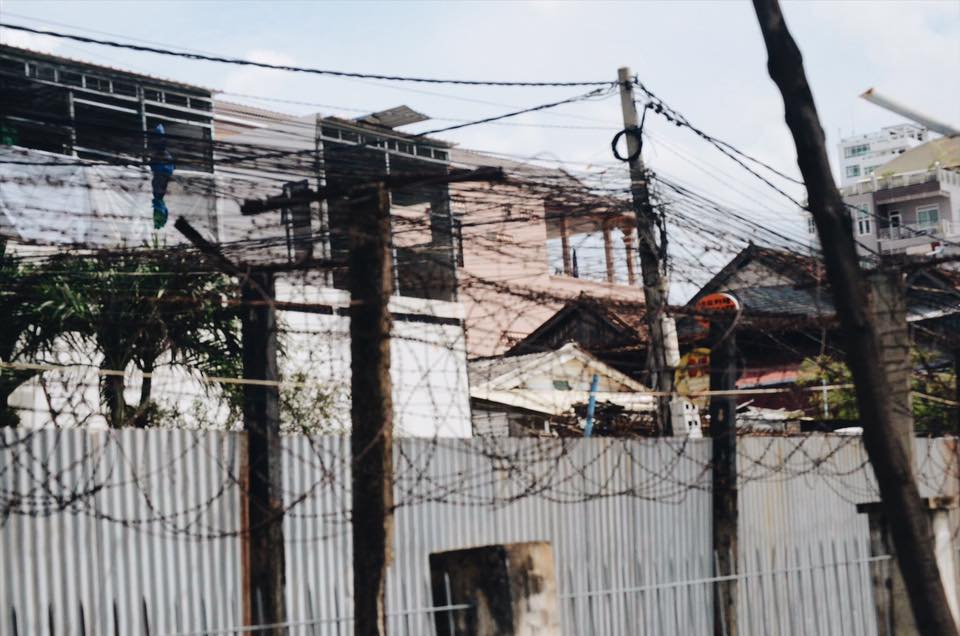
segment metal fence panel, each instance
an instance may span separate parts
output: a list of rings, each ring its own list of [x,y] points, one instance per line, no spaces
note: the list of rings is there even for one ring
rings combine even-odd
[[[565,634],[704,634],[712,631],[712,577],[709,440],[553,440],[477,439],[405,439],[398,441],[394,555],[387,586],[391,634],[433,634],[428,553],[489,543],[546,540],[554,545]],[[0,432],[0,487],[6,507],[0,513],[0,633],[37,633],[177,633],[222,630],[238,625],[242,618],[240,434],[181,430],[120,431],[4,430]],[[745,438],[740,441],[740,634],[874,634],[876,630],[869,574],[866,520],[855,512],[855,503],[877,498],[871,472],[858,438],[816,436],[800,438]],[[349,443],[347,437],[284,438],[288,617],[294,634],[350,634],[352,579],[350,530]],[[954,494],[957,488],[956,449],[952,440],[917,440],[918,471],[924,494]]]
[[[10,509],[0,511],[0,551],[3,574],[0,578],[0,633],[103,634],[166,633],[193,627],[213,628],[235,624],[239,599],[239,542],[236,536],[240,500],[235,481],[239,438],[237,434],[177,430],[159,431],[0,430],[0,484]]]
[[[700,577],[709,575],[710,498],[702,467],[709,462],[709,442],[664,444],[656,441],[589,440],[577,441],[498,439],[478,440],[401,440],[395,458],[398,476],[393,561],[387,586],[391,633],[417,635],[433,633],[431,613],[401,611],[432,606],[428,557],[431,552],[485,544],[545,540],[554,546],[567,633],[615,634],[634,633],[691,633],[692,624],[707,625],[712,600],[702,591],[670,590],[651,607],[642,594],[609,591],[634,587],[657,577]],[[316,574],[312,586],[299,585],[289,600],[291,621],[350,614],[350,538],[347,514],[350,494],[345,460],[349,440],[329,438],[287,438],[287,489],[302,493],[316,481],[316,469],[329,475],[286,520],[288,581],[302,581],[305,570]],[[333,634],[352,625],[295,628],[294,633]],[[521,476],[514,472],[523,457],[530,458]]]

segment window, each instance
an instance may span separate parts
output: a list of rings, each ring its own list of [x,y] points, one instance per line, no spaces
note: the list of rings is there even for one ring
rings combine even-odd
[[[83,86],[83,76],[79,73],[67,71],[60,71],[59,76],[61,83],[73,86]]]
[[[868,153],[870,149],[869,144],[859,144],[845,148],[845,156],[849,158],[863,155]]]
[[[926,207],[917,208],[917,226],[924,228],[932,228],[939,224],[939,206],[928,206]]]
[[[860,176],[860,165],[852,165],[846,167],[846,175],[849,179],[849,177],[855,177]]]
[[[875,171],[878,166],[869,166],[864,169],[864,175],[872,175]]]
[[[111,92],[109,80],[97,77],[87,76],[86,79],[86,88],[103,92]]]
[[[552,381],[555,389],[558,390],[568,391],[572,389],[570,382],[567,380],[561,380],[555,379]]]
[[[890,210],[879,213],[878,222],[878,228],[881,239],[895,240],[904,237],[901,232],[902,218],[900,210]]]
[[[186,96],[175,93],[167,92],[165,94],[165,103],[170,104],[187,107],[188,105],[188,99]]]
[[[862,236],[870,234],[872,230],[870,210],[869,204],[865,203],[860,205],[855,205],[856,211],[857,233]]]
[[[816,225],[814,219],[812,215],[807,217],[807,232],[810,234],[816,234]]]
[[[119,81],[113,81],[113,92],[116,94],[135,97],[137,96],[137,88],[135,84]]]
[[[54,70],[51,66],[34,64],[35,63],[28,63],[27,68],[27,72],[28,76],[47,81],[56,81],[56,75]]]

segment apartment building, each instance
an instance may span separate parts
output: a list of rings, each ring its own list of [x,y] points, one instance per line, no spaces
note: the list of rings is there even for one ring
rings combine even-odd
[[[477,357],[503,354],[532,333],[568,302],[581,296],[641,310],[644,298],[636,241],[636,220],[630,203],[596,196],[574,178],[562,171],[453,148],[450,155],[454,164],[466,167],[496,164],[510,172],[510,183],[493,185],[455,184],[451,189],[458,241],[459,298],[464,307],[469,356]]]
[[[919,125],[910,123],[886,127],[870,133],[843,138],[838,145],[841,185],[847,186],[865,178],[871,177],[879,167],[906,151],[925,142],[929,136],[927,130]]]
[[[853,215],[855,236],[863,253],[900,254],[922,254],[935,252],[960,253],[960,137],[945,137],[932,140],[904,152],[874,170],[872,176],[841,188],[841,192]]]
[[[317,261],[346,262],[349,206],[336,203],[310,203],[250,216],[241,212],[242,203],[303,189],[347,187],[390,175],[440,178],[450,170],[448,144],[394,130],[410,117],[407,109],[396,109],[353,120],[315,115],[297,116],[220,101],[210,89],[3,45],[0,55],[0,232],[12,252],[178,245],[186,241],[173,226],[175,217],[183,217],[231,258],[247,266],[269,265],[275,269]],[[427,185],[398,188],[391,192],[395,294],[390,304],[394,317],[392,348],[396,432],[413,436],[467,436],[471,434],[463,310],[457,299],[455,244],[448,186],[439,178]],[[349,426],[350,399],[349,291],[345,265],[276,275],[277,299],[314,306],[311,312],[282,312],[286,329],[281,374],[306,374],[310,381],[328,387],[333,400],[329,430],[343,430]],[[151,200],[150,139],[157,124],[163,124],[176,168],[165,196],[171,222],[155,228]],[[159,395],[196,395],[202,392],[188,373],[171,368],[153,379]],[[38,387],[23,385],[11,400],[27,414],[24,425],[49,425]],[[76,360],[87,371],[78,383],[89,394],[84,401],[96,406],[98,381],[90,359]],[[190,403],[173,405],[189,414]],[[134,369],[130,386],[139,383]]]

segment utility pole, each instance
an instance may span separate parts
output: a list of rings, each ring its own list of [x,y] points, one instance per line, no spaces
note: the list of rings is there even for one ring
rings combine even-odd
[[[957,629],[949,608],[936,559],[931,522],[920,497],[908,447],[897,429],[890,391],[890,381],[885,372],[880,338],[871,311],[872,306],[854,242],[851,218],[833,180],[819,118],[804,70],[800,51],[786,26],[778,0],[754,0],[754,6],[768,53],[768,71],[783,96],[786,122],[794,138],[799,166],[806,186],[810,210],[817,228],[833,298],[845,337],[847,361],[854,379],[859,414],[863,424],[863,442],[874,471],[887,518],[898,520],[890,528],[898,564],[903,575],[918,630],[927,636],[956,635]]]
[[[467,181],[503,181],[503,171],[498,168],[482,167],[474,170],[455,170],[445,174],[386,176],[376,184],[354,182],[340,187],[302,188],[262,200],[247,199],[240,208],[243,214],[253,215],[315,201],[328,201],[334,196],[351,209],[346,222],[349,236],[348,276],[351,293],[350,316],[351,378],[351,450],[352,528],[355,634],[359,636],[382,636],[386,634],[385,593],[386,572],[392,556],[393,490],[393,417],[390,372],[390,335],[392,319],[388,309],[393,286],[389,187],[416,187]],[[228,271],[236,272],[236,268],[180,218],[176,226],[207,254]]]
[[[647,175],[642,161],[639,122],[634,95],[632,74],[628,66],[617,70],[629,163],[633,204],[636,217],[638,239],[637,243],[643,285],[646,322],[649,334],[649,340],[646,364],[651,387],[661,393],[658,399],[658,413],[660,434],[671,435],[673,431],[670,413],[670,402],[674,387],[674,375],[667,352],[664,324],[668,299],[668,283],[661,263],[660,250],[655,237],[656,223],[654,210],[650,202]],[[676,330],[669,330],[675,336]],[[676,350],[675,344],[671,350]]]
[[[737,368],[737,351],[733,317],[728,314],[713,317],[710,326],[710,390],[730,392],[711,396],[709,407],[712,448],[712,530],[715,559],[715,577],[733,576],[737,573],[738,541],[737,435],[736,424],[736,397],[732,392],[736,390]],[[736,579],[714,582],[714,636],[737,635],[737,611],[738,583]]]
[[[272,272],[240,267],[225,256],[181,216],[174,225],[217,269],[240,279],[242,310],[242,358],[244,379],[264,381],[243,384],[243,419],[246,441],[241,477],[246,496],[243,502],[244,527],[247,531],[242,537],[243,605],[244,623],[259,625],[278,625],[285,621],[285,561],[283,527],[282,456],[280,437],[275,281]],[[282,627],[270,627],[254,632],[262,635],[285,633]]]
[[[285,620],[284,582],[285,564],[283,531],[282,454],[280,440],[278,374],[277,365],[277,326],[275,309],[271,301],[275,300],[274,274],[266,272],[251,272],[241,280],[241,292],[243,304],[242,325],[243,379],[262,380],[272,384],[243,384],[243,417],[247,448],[247,511],[249,534],[245,544],[248,580],[247,585],[253,624],[282,624]],[[282,634],[282,628],[266,628],[257,634]]]
[[[393,286],[392,259],[390,253],[390,204],[388,190],[384,182],[363,191],[354,203],[350,223],[350,251],[348,266],[351,295],[350,318],[351,360],[351,409],[352,527],[355,636],[382,636],[386,635],[385,588],[387,567],[392,557],[393,493],[393,412],[390,373],[390,335],[392,320],[388,305]]]

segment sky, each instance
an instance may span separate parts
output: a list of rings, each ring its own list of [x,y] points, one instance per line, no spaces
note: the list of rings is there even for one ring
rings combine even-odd
[[[267,62],[374,73],[466,79],[519,80],[615,80],[618,66],[629,66],[642,82],[699,128],[792,175],[798,174],[792,140],[784,123],[782,100],[766,71],[766,53],[751,3],[745,1],[601,2],[352,2],[166,1],[0,0],[0,21],[93,36],[157,44]],[[903,122],[901,118],[857,97],[870,86],[933,117],[960,126],[960,0],[856,1],[810,0],[783,3],[787,23],[800,47],[834,163],[839,138]],[[0,30],[3,42],[224,90],[224,98],[297,114],[316,112],[352,116],[405,104],[436,119],[406,129],[416,132],[570,97],[584,88],[500,88],[405,84],[331,78],[170,58]],[[571,170],[614,168],[609,139],[622,127],[619,99],[577,103],[509,120],[513,125],[482,125],[440,135],[465,147],[548,161],[560,160]],[[685,130],[654,118],[647,122],[644,158],[651,169],[800,237],[805,221],[788,201]],[[324,105],[318,106],[256,100],[239,94]],[[784,184],[791,194],[802,199],[800,186]]]

